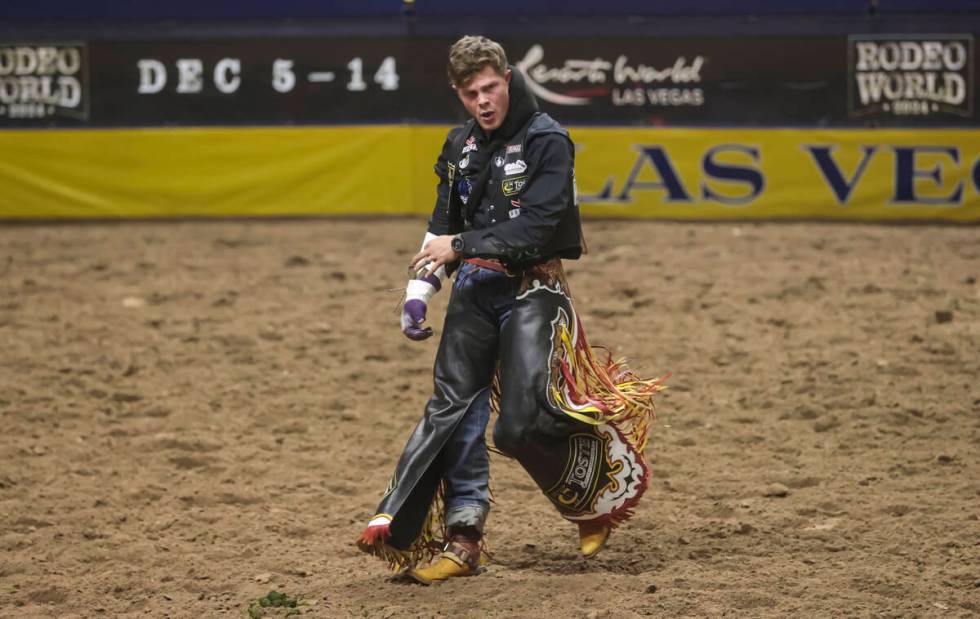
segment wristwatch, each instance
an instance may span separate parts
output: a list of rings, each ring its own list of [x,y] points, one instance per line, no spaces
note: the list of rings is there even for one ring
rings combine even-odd
[[[460,234],[458,234],[452,237],[451,244],[451,249],[455,252],[462,253],[464,248],[464,242]]]

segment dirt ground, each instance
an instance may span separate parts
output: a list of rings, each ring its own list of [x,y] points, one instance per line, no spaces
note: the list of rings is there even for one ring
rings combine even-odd
[[[575,528],[561,520],[516,463],[497,457],[492,465],[497,502],[489,524],[494,561],[486,574],[429,588],[389,582],[386,567],[351,545],[373,510],[429,392],[436,339],[414,344],[399,334],[396,308],[407,262],[424,232],[421,219],[18,225],[0,226],[0,617],[245,617],[248,604],[273,588],[304,600],[304,617],[425,617],[978,616],[980,607],[980,232],[977,227],[774,224],[586,223],[592,254],[569,267],[572,290],[592,341],[610,346],[646,376],[671,373],[649,449],[654,481],[634,520],[615,532],[606,551],[591,561],[578,558]],[[448,294],[441,294],[431,313],[438,334]]]

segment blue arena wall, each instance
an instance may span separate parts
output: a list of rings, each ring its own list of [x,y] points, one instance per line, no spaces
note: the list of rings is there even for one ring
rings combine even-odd
[[[608,0],[601,2],[578,0],[523,2],[519,0],[497,0],[491,3],[469,3],[456,0],[418,0],[411,4],[396,0],[280,0],[276,3],[265,0],[214,1],[172,0],[168,2],[103,0],[84,2],[58,0],[41,3],[17,2],[0,7],[0,18],[21,21],[91,21],[96,20],[175,21],[196,22],[214,20],[232,21],[241,20],[324,19],[352,17],[378,17],[400,15],[410,6],[420,16],[522,16],[537,15],[560,16],[645,16],[668,15],[694,16],[730,15],[842,14],[859,15],[869,13],[959,13],[979,10],[975,0],[801,0],[702,0],[695,2],[677,2],[673,0]]]

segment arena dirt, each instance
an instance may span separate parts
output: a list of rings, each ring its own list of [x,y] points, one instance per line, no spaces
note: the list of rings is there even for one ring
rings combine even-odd
[[[436,339],[417,345],[400,336],[396,309],[408,259],[424,233],[421,219],[22,225],[0,226],[0,617],[244,617],[249,603],[274,588],[307,601],[303,614],[316,617],[975,616],[980,610],[980,233],[976,227],[774,224],[586,223],[591,255],[569,266],[571,286],[592,341],[612,347],[644,375],[672,373],[649,448],[654,480],[633,521],[615,532],[606,551],[589,562],[577,557],[575,529],[558,516],[515,463],[496,457],[492,469],[497,502],[489,523],[493,561],[486,574],[429,588],[389,582],[386,568],[351,545],[374,507],[429,391]],[[448,294],[441,294],[431,313],[438,334]]]

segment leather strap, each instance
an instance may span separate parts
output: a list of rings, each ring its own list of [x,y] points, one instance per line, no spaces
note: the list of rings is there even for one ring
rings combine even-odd
[[[500,261],[477,258],[467,258],[463,261],[480,267],[503,273],[508,273],[507,269]]]
[[[472,568],[476,568],[479,563],[479,545],[476,546],[475,551],[456,541],[450,541],[446,546],[445,550],[440,556],[456,563],[461,566],[465,564]]]

